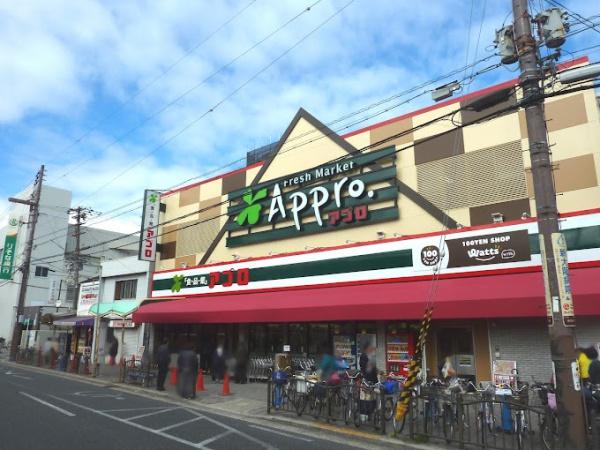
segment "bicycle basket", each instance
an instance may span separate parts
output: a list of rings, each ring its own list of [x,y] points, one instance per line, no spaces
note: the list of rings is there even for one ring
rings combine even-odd
[[[383,393],[388,395],[392,395],[397,393],[399,390],[399,386],[397,381],[389,380],[388,380],[383,383]]]
[[[288,378],[288,374],[284,371],[275,371],[274,373],[273,371],[272,379],[274,383],[278,384],[282,384],[286,383]]]

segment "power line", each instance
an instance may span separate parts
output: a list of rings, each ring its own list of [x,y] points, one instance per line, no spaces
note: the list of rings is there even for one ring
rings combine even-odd
[[[67,151],[80,143],[94,131],[98,129],[101,124],[114,117],[118,113],[122,111],[125,106],[138,98],[142,93],[146,91],[169,73],[184,60],[195,52],[219,32],[226,27],[241,15],[252,5],[257,1],[252,0],[230,17],[202,39],[187,50],[181,56],[166,67],[147,83],[141,87],[114,109],[104,116],[89,129],[75,139],[71,143],[59,151],[62,153]],[[63,178],[66,174],[55,179]]]
[[[474,71],[476,65],[488,60],[497,55],[490,55],[469,65],[455,69],[445,74],[366,106],[332,121],[326,124],[329,126],[347,119],[373,108],[432,84],[452,76],[471,67]],[[88,226],[96,225],[134,211],[140,209],[142,200],[138,199],[103,213],[98,217],[100,220],[93,220],[88,223]],[[382,109],[372,114],[333,130],[335,134],[393,110],[431,91],[431,89],[422,91],[418,94],[403,101]],[[163,189],[163,191],[168,191],[196,179],[204,177],[223,170],[245,159],[245,157],[238,159],[194,177],[178,183],[170,187]],[[468,77],[462,80],[470,83],[477,76],[497,68],[501,64],[495,64],[473,73]],[[285,153],[287,152],[329,136],[329,134],[325,134],[311,140],[303,142],[280,153]],[[287,141],[290,142],[301,139],[301,138],[317,132],[319,130],[309,130]],[[134,204],[140,204],[137,207],[127,210],[115,215],[106,217],[106,215],[126,207]],[[36,240],[59,233],[64,232],[63,230],[58,230],[36,237]]]
[[[101,149],[104,151],[112,147],[116,144],[120,142],[125,138],[141,128],[150,121],[158,116],[176,104],[182,99],[193,92],[220,73],[231,66],[240,59],[255,49],[274,36],[293,22],[306,13],[310,12],[312,8],[323,0],[317,0],[271,32],[263,38],[214,71],[199,82],[186,90],[154,112],[142,119],[142,121],[116,138],[107,146]],[[94,158],[90,157],[83,160],[58,178],[63,178],[79,168],[87,162]]]

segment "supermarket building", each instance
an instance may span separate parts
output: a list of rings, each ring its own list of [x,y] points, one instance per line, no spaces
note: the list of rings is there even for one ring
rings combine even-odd
[[[192,340],[205,361],[217,342],[223,342],[231,352],[243,347],[252,356],[264,356],[288,349],[292,354],[318,357],[323,353],[337,351],[354,363],[365,343],[376,345],[379,368],[400,371],[412,353],[420,320],[428,303],[434,307],[432,328],[425,348],[427,369],[434,375],[442,358],[452,356],[460,374],[490,381],[495,360],[516,361],[520,374],[546,380],[550,375],[550,357],[546,321],[546,307],[524,112],[514,107],[520,98],[515,79],[339,136],[301,108],[267,157],[244,168],[163,194],[158,257],[151,296],[134,315],[134,322],[153,323],[155,342],[167,336],[174,347]],[[547,126],[552,150],[558,207],[568,252],[579,345],[600,343],[600,170],[600,115],[594,90],[587,90],[546,99]],[[479,112],[478,101],[489,93],[503,101]],[[570,64],[586,64],[585,57]],[[502,113],[481,122],[494,112]]]

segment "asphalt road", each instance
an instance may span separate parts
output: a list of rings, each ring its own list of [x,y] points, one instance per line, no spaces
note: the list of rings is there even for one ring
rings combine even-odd
[[[316,433],[299,430],[293,432],[272,426],[214,414],[207,412],[106,387],[55,376],[49,373],[19,368],[0,363],[0,450],[100,449],[104,450],[173,449],[251,450],[256,449],[318,449],[339,450],[356,448],[348,438],[348,445],[333,441]]]

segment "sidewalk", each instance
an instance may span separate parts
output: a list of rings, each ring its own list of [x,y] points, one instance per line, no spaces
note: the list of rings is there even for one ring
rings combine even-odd
[[[11,363],[4,361],[8,364],[43,372],[49,372],[57,376],[74,379],[98,385],[109,386],[123,391],[153,398],[162,398],[167,401],[180,404],[199,409],[204,409],[217,414],[236,417],[252,421],[267,421],[274,425],[296,429],[301,428],[308,431],[317,429],[321,431],[331,432],[351,438],[358,438],[373,444],[379,443],[383,446],[393,446],[400,449],[410,449],[431,450],[445,448],[436,445],[426,444],[418,444],[405,439],[399,439],[369,431],[327,423],[323,421],[315,421],[312,417],[304,416],[300,417],[290,414],[267,414],[267,383],[230,384],[231,396],[222,396],[223,383],[214,383],[209,376],[205,376],[205,391],[197,393],[196,399],[192,400],[182,399],[176,392],[175,386],[171,385],[169,375],[165,384],[165,391],[157,391],[155,387],[147,388],[133,384],[119,383],[119,366],[101,366],[100,375],[96,377],[76,374],[34,366]]]

